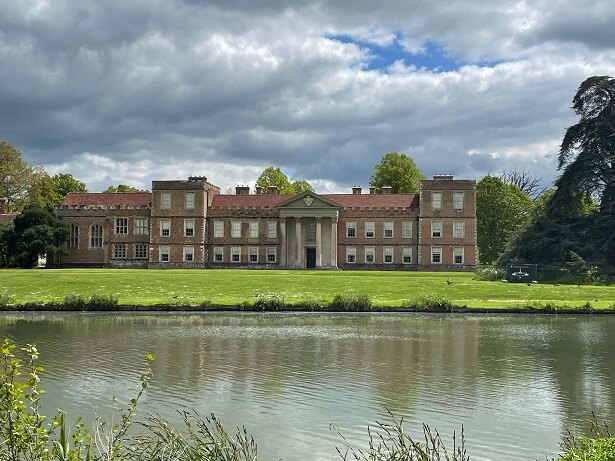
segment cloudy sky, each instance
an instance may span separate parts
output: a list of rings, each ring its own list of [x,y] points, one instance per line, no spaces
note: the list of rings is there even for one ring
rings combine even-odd
[[[370,171],[384,153],[396,150],[411,155],[424,174],[450,173],[462,178],[477,178],[511,168],[528,169],[548,183],[557,175],[555,157],[565,128],[576,120],[569,106],[579,83],[591,75],[615,75],[615,8],[611,0],[584,2],[569,0],[496,1],[490,0],[339,0],[333,1],[281,0],[0,0],[0,138],[19,148],[28,162],[43,165],[49,173],[70,172],[95,191],[120,182],[148,189],[153,179],[174,179],[203,174],[224,190],[237,184],[252,184],[267,165],[280,166],[292,179],[308,179],[321,192],[347,191],[353,184],[368,186]]]

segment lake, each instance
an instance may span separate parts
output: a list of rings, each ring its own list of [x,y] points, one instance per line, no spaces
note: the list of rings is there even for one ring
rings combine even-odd
[[[114,395],[123,407],[136,392],[147,352],[156,356],[153,366],[155,378],[139,406],[139,415],[155,412],[179,422],[176,410],[193,409],[204,415],[214,412],[229,430],[241,424],[257,439],[260,460],[313,461],[340,459],[334,448],[345,446],[339,434],[329,426],[335,424],[351,444],[362,449],[367,445],[367,424],[387,420],[387,409],[405,420],[406,431],[419,437],[422,422],[438,429],[447,443],[463,424],[468,452],[472,460],[542,460],[557,453],[564,431],[587,432],[592,412],[615,425],[615,316],[380,314],[251,314],[206,313],[202,314],[13,313],[0,315],[0,335],[21,344],[36,343],[41,352],[45,408],[51,414],[59,407],[69,411],[69,422],[82,415],[88,421],[95,412],[110,418]]]

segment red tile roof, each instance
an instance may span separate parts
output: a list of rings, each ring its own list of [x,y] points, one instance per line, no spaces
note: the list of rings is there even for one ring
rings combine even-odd
[[[374,208],[378,207],[387,208],[418,208],[418,196],[413,194],[324,194],[320,196],[345,208],[354,207]],[[289,195],[281,194],[277,195],[271,194],[261,194],[257,195],[215,195],[211,206],[225,208],[236,207],[241,208],[264,207],[273,207],[293,197],[293,195]]]
[[[84,206],[88,205],[115,206],[150,206],[152,201],[152,196],[151,192],[143,191],[142,192],[120,193],[69,193],[64,200],[63,205],[70,206]]]

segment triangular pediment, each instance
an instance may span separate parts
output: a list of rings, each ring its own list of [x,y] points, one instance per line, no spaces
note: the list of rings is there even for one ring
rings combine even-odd
[[[341,206],[313,192],[306,191],[292,197],[277,205],[276,208],[285,209],[339,209]]]

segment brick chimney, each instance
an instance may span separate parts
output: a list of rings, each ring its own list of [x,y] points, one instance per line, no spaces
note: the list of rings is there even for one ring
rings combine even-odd
[[[392,187],[390,186],[383,186],[382,189],[382,194],[386,194],[389,195],[393,193]]]
[[[376,190],[375,187],[370,187],[369,190],[369,194],[372,195],[376,194]]]
[[[256,187],[255,185],[255,192],[258,196],[259,195],[263,193],[263,189],[262,187],[257,185]]]
[[[0,214],[6,214],[8,210],[8,199],[4,198],[0,198]]]
[[[236,186],[236,195],[249,195],[250,188],[248,187],[250,186]]]
[[[362,192],[362,188],[359,186],[353,186],[352,189],[352,194],[355,195],[360,195]]]
[[[436,174],[438,175],[433,175],[433,180],[453,180],[453,177],[455,177],[451,174]]]
[[[267,193],[271,195],[274,195],[278,194],[278,190],[277,186],[269,186],[268,189]]]

